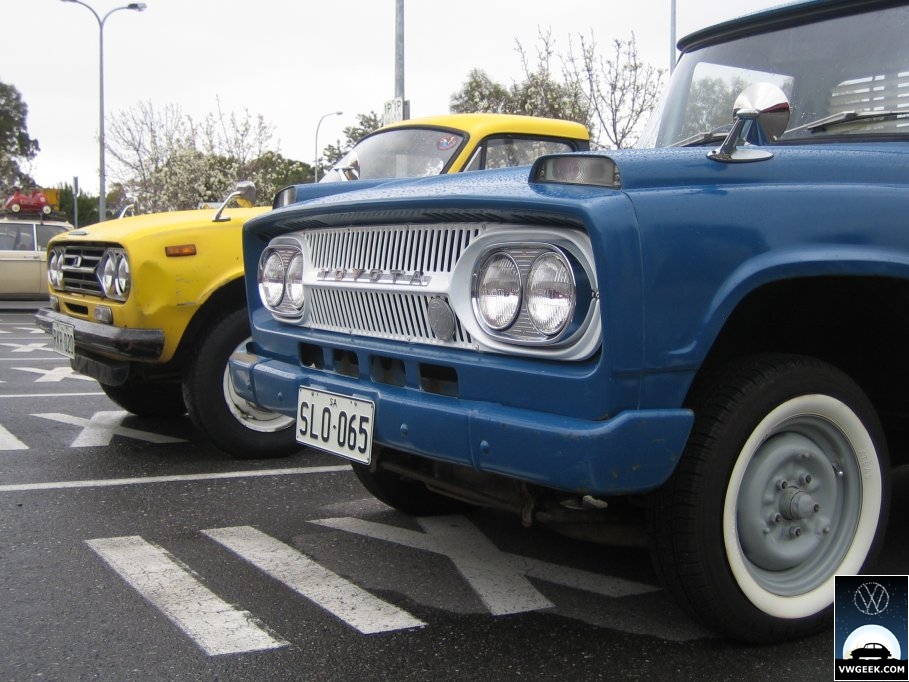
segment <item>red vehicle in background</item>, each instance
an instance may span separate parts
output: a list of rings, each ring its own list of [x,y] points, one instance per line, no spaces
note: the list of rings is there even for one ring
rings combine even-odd
[[[23,193],[19,187],[15,187],[13,193],[6,201],[4,205],[5,209],[14,213],[33,213],[49,215],[53,209],[49,200],[45,193],[39,190],[33,190],[28,194]]]

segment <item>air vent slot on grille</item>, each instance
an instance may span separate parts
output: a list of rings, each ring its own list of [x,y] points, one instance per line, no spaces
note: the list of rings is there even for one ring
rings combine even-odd
[[[64,256],[62,270],[63,278],[62,287],[64,291],[101,296],[101,287],[96,274],[97,268],[108,246],[101,245],[63,244]]]

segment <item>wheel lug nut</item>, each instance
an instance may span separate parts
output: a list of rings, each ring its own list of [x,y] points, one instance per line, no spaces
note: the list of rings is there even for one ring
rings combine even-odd
[[[775,525],[779,524],[782,520],[782,516],[779,512],[770,516],[770,523],[771,525]]]
[[[790,529],[789,534],[791,538],[797,538],[801,536],[802,532],[800,528],[796,527]]]
[[[809,473],[805,473],[800,476],[799,479],[800,484],[804,485],[810,483],[812,479],[811,475]]]

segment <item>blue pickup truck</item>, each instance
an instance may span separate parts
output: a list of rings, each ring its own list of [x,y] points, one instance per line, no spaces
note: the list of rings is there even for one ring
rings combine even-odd
[[[681,40],[679,65],[638,149],[549,155],[529,167],[418,180],[281,208],[249,221],[242,235],[253,341],[229,361],[234,384],[247,399],[295,419],[297,441],[350,460],[359,479],[374,496],[407,514],[439,514],[478,505],[513,511],[522,519],[614,543],[648,543],[659,579],[693,619],[727,636],[761,643],[806,635],[830,625],[835,575],[867,572],[886,531],[891,466],[903,463],[909,414],[909,364],[904,357],[909,323],[909,3],[878,0],[823,0],[783,6],[705,29]]]

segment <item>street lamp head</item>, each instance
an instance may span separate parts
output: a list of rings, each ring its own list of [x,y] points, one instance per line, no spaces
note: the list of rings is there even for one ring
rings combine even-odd
[[[132,10],[139,11],[143,11],[148,8],[146,3],[129,3],[126,8]]]

